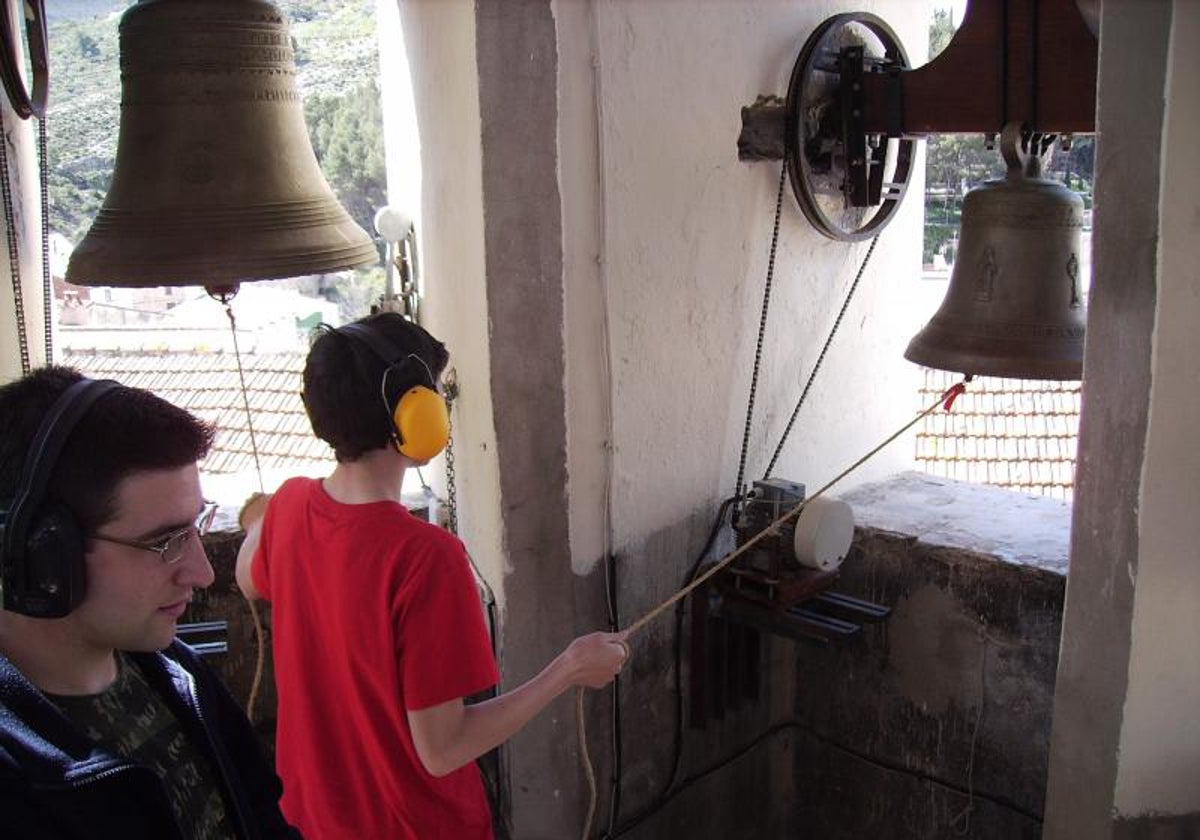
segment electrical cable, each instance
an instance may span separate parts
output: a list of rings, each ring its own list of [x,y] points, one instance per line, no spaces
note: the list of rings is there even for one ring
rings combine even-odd
[[[682,646],[683,624],[685,612],[684,602],[680,601],[676,606],[673,650],[674,662],[674,684],[676,724],[671,770],[667,783],[652,803],[631,819],[621,831],[627,831],[631,826],[639,823],[667,803],[677,782],[682,759],[684,723],[682,680]],[[683,579],[682,586],[690,584],[704,560],[711,551],[721,531],[731,506],[739,497],[731,496],[721,502],[716,518],[705,543]],[[609,827],[603,837],[607,839],[619,836],[618,830],[611,821]],[[616,623],[610,628],[615,631],[620,625]]]
[[[744,477],[767,323],[782,212],[782,202],[787,175],[787,156],[782,161],[762,303],[748,402],[734,495],[722,503],[717,519],[706,543],[684,580],[683,587],[689,586],[719,533],[729,506],[744,497]],[[673,646],[676,707],[676,729],[671,772],[666,785],[654,802],[635,819],[635,823],[664,805],[673,794],[682,760],[683,724],[683,707],[681,678],[684,607],[681,599],[676,608],[675,633]],[[872,239],[784,431],[763,476],[769,477],[780,454],[862,278],[879,239],[877,234]],[[613,800],[618,804],[610,809],[610,821],[606,837],[612,836],[614,822],[619,815],[619,791],[620,777],[618,772],[614,777]],[[619,726],[618,696],[614,687],[614,726]],[[619,750],[620,736],[618,731],[614,736],[614,751]]]
[[[782,168],[767,275],[764,292],[753,374],[735,494],[722,503],[716,522],[703,549],[693,564],[683,582],[684,587],[690,584],[717,536],[729,505],[741,498],[750,429],[768,312],[781,211],[784,180],[786,176],[786,158]],[[667,784],[652,804],[633,820],[635,825],[661,808],[673,796],[681,763],[683,734],[683,707],[681,677],[682,664],[683,600],[676,605],[674,649],[676,712],[676,729],[671,773]],[[800,397],[765,473],[769,477],[829,348],[864,273],[878,240],[878,234],[872,240],[847,294]],[[611,821],[607,837],[614,836]]]
[[[778,734],[789,731],[797,731],[825,744],[833,749],[878,768],[912,777],[964,796],[983,799],[1041,825],[1043,821],[1041,816],[1026,809],[1005,796],[984,793],[946,780],[927,772],[908,767],[900,763],[878,758],[867,753],[841,743],[807,723],[793,719],[774,724],[738,749],[684,779],[664,802],[663,806],[690,787],[748,754]],[[656,812],[647,812],[620,827],[616,833],[609,836],[605,840],[618,840],[636,828]]]
[[[785,159],[776,204],[776,212],[757,343],[754,368],[735,495],[723,502],[715,524],[704,547],[683,581],[683,586],[690,584],[717,536],[729,506],[741,498],[750,429],[768,312],[781,211],[784,180],[786,176],[786,163]],[[798,401],[764,476],[769,477],[834,338],[865,271],[878,241],[878,235],[873,237]],[[682,600],[676,607],[674,651],[676,711],[677,728],[675,738],[671,773],[666,786],[653,803],[643,813],[652,812],[668,799],[677,781],[682,753],[683,727],[683,711],[681,677],[682,653],[681,649],[684,608]],[[614,831],[610,822],[609,835]]]
[[[615,387],[613,376],[613,360],[611,333],[611,303],[605,254],[607,241],[607,200],[604,132],[601,128],[607,124],[604,113],[603,69],[597,3],[593,1],[589,5],[592,96],[594,108],[594,134],[599,212],[597,218],[596,238],[598,259],[596,278],[598,282],[601,306],[601,351],[597,356],[604,385],[602,402],[604,443],[602,513],[602,556],[610,568],[606,568],[606,590],[611,630],[619,627],[618,593],[616,583],[616,557],[613,551],[614,538],[613,501]],[[612,689],[611,737],[614,759],[610,785],[609,831],[614,827],[620,816],[622,776],[621,749],[620,685],[619,677],[614,679]]]
[[[745,460],[763,340],[774,270],[776,239],[773,237],[768,263],[767,282],[763,292],[763,307],[755,357],[755,368],[750,391],[750,405],[746,413],[746,424],[737,482],[738,493],[722,502],[716,520],[704,546],[684,578],[682,586],[689,586],[719,534],[730,504],[739,501],[744,475]],[[680,601],[676,608],[676,622],[673,647],[674,669],[674,694],[676,698],[676,732],[673,743],[671,772],[666,785],[645,812],[652,812],[666,802],[677,783],[680,765],[683,759],[683,687],[682,683],[684,602]],[[766,472],[768,476],[780,454],[800,410],[838,330],[880,238],[875,235],[854,278],[809,376]],[[778,239],[782,199],[782,179],[779,196],[776,200],[774,232]],[[619,809],[611,809],[607,836],[611,836],[613,831],[614,814],[619,814]],[[619,735],[614,741],[614,749],[619,749]],[[610,624],[610,630],[616,630],[618,625]],[[786,177],[786,161],[783,172]],[[620,794],[614,790],[614,798]]]
[[[608,833],[612,832],[619,818],[621,793],[622,743],[620,704],[620,675],[616,674],[611,684],[611,697],[612,715],[610,733],[613,765],[610,780],[610,796],[608,826]],[[605,567],[605,585],[609,632],[616,633],[621,625],[616,596],[617,583],[616,578],[616,557],[610,553],[606,558]]]

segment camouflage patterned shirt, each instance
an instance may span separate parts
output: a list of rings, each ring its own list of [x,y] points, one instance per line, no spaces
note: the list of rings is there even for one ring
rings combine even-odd
[[[183,836],[195,840],[225,840],[236,837],[217,783],[217,775],[202,752],[189,740],[179,722],[161,698],[149,685],[137,667],[122,654],[117,653],[118,676],[111,686],[101,694],[81,696],[46,695],[70,720],[100,746],[135,763],[152,769],[162,781]]]

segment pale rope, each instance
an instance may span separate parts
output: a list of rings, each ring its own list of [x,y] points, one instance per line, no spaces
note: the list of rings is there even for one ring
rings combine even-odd
[[[953,399],[963,392],[968,377],[945,391],[936,401],[814,493],[774,521],[759,533],[715,564],[707,571],[644,615],[625,630],[626,637],[630,636],[674,604],[681,600],[762,540],[775,534],[789,520],[798,516],[809,502],[821,496],[829,489],[945,403],[947,410]],[[584,688],[579,686],[576,693],[576,711],[580,756],[586,774],[590,795],[590,799],[582,834],[582,840],[588,840],[597,803],[597,790],[595,774],[588,752],[583,702]]]
[[[256,642],[256,661],[254,673],[247,703],[247,718],[253,723],[255,719],[254,711],[264,669],[265,652],[264,635],[264,630],[257,606],[253,599],[243,594],[253,620]]]
[[[233,292],[222,295],[206,289],[209,295],[223,304],[231,326],[231,335],[249,434],[259,487],[259,494],[253,494],[239,513],[239,525],[245,533],[245,524],[241,521],[247,507],[255,497],[265,495],[263,476],[255,435],[243,368],[236,333],[236,319],[230,302],[237,289],[236,285]],[[256,643],[256,658],[254,674],[248,698],[246,711],[248,720],[254,723],[254,710],[264,668],[265,653],[264,630],[257,606],[252,598],[243,593],[244,599],[248,606],[253,621]]]

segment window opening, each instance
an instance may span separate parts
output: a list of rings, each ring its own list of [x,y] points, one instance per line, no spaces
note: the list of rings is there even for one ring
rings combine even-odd
[[[1080,402],[1080,383],[978,377],[951,413],[928,418],[917,430],[915,458],[917,468],[933,475],[991,485],[1070,501],[1072,497]],[[931,313],[943,297],[954,267],[965,194],[988,179],[1004,177],[1005,166],[998,151],[982,135],[934,134],[927,138],[922,283],[921,296]],[[1094,137],[1073,137],[1069,151],[1056,148],[1045,173],[1084,197],[1084,228],[1082,234],[1081,277],[1091,279],[1091,225]],[[930,61],[946,47],[962,19],[966,0],[934,7],[929,27]],[[955,374],[926,368],[917,402],[928,400],[951,384]]]

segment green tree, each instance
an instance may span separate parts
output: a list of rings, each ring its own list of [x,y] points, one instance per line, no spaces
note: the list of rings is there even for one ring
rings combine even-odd
[[[943,51],[952,38],[956,28],[951,16],[951,9],[937,8],[934,12],[934,18],[929,28],[929,55],[930,61]]]
[[[979,134],[931,134],[927,140],[926,169],[925,222],[923,260],[928,265],[937,253],[946,253],[951,260],[950,248],[960,229],[962,203],[966,193],[989,179],[1003,177],[1007,169],[997,148],[988,149],[985,138]],[[1056,151],[1052,157],[1046,175],[1063,181],[1070,188],[1082,194],[1086,207],[1091,206],[1094,153],[1094,137],[1075,137],[1069,152]],[[949,9],[935,9],[933,22],[929,25],[929,53],[931,59],[937,56],[951,40],[956,30]]]
[[[386,203],[386,174],[381,102],[376,83],[372,80],[363,83],[341,96],[322,95],[310,97],[304,105],[311,141],[322,169],[335,193],[351,215],[365,230],[372,231],[374,212]]]

